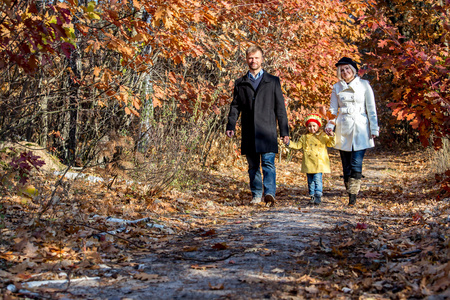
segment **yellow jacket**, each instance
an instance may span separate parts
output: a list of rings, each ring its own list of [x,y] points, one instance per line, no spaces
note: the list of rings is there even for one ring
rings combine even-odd
[[[309,133],[302,136],[298,142],[290,142],[289,147],[293,149],[303,149],[303,156],[301,172],[310,174],[319,173],[330,173],[330,164],[327,149],[327,147],[334,147],[336,143],[336,136],[329,136],[323,132],[318,132],[320,133],[314,134]]]

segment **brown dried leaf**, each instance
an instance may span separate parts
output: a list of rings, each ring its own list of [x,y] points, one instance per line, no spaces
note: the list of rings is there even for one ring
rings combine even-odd
[[[191,265],[191,268],[194,269],[200,270],[204,270],[212,268],[217,268],[217,265],[205,265],[201,266],[197,265]]]
[[[209,283],[208,283],[211,290],[222,290],[224,289],[224,285],[223,284],[219,284],[215,286],[213,286]]]
[[[315,294],[319,292],[318,288],[316,286],[312,285],[311,286],[305,287],[305,289],[308,293]]]
[[[26,257],[30,258],[34,258],[38,256],[39,254],[37,253],[38,247],[34,246],[32,243],[28,242],[27,243],[24,249],[24,253]]]
[[[160,276],[157,274],[150,274],[143,272],[135,275],[134,274],[134,278],[139,280],[146,281],[153,283],[165,282],[169,281],[168,277],[164,276]]]
[[[331,275],[333,271],[331,267],[321,267],[313,271],[316,273],[323,276],[327,276]]]
[[[198,247],[196,246],[185,246],[184,248],[183,246],[183,251],[185,252],[189,252],[198,251]]]
[[[228,248],[227,244],[224,242],[220,243],[217,243],[212,246],[213,249],[220,250],[224,250]]]

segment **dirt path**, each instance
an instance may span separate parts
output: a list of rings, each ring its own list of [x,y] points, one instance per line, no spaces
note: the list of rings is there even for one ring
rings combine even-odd
[[[298,274],[303,274],[309,262],[298,263],[302,258],[318,264],[320,257],[304,257],[305,249],[318,245],[322,230],[330,230],[337,225],[330,215],[337,213],[324,208],[303,209],[301,211],[295,206],[283,206],[270,209],[255,210],[250,215],[242,218],[228,219],[221,225],[206,231],[200,230],[171,241],[154,254],[145,254],[140,257],[134,257],[135,268],[105,269],[101,283],[96,283],[88,288],[83,288],[74,284],[70,289],[72,296],[89,299],[122,299],[126,297],[132,299],[259,299],[282,298],[291,294],[299,280]],[[146,280],[141,280],[135,276],[142,271],[152,275]],[[107,285],[108,280],[111,285]]]
[[[147,251],[134,252],[127,262],[108,264],[107,260],[85,275],[100,279],[71,284],[68,290],[59,294],[59,298],[74,299],[294,299],[317,298],[360,299],[383,299],[409,297],[421,297],[448,292],[447,286],[428,293],[422,289],[429,287],[421,281],[420,268],[425,266],[414,262],[423,260],[422,249],[428,246],[432,257],[438,253],[448,256],[448,249],[429,248],[435,244],[405,237],[414,211],[404,209],[414,200],[404,202],[409,204],[385,205],[399,199],[398,195],[403,194],[407,187],[403,182],[411,180],[402,168],[408,167],[411,174],[417,173],[414,160],[409,157],[395,159],[374,153],[369,153],[365,161],[363,189],[357,206],[353,208],[346,207],[347,200],[339,175],[339,161],[336,153],[331,153],[336,168],[324,180],[324,203],[319,207],[309,207],[304,176],[298,173],[298,162],[282,163],[278,166],[279,188],[278,204],[272,208],[246,206],[245,172],[234,178],[222,177],[230,181],[221,187],[207,191],[212,196],[220,194],[229,186],[242,190],[235,195],[239,200],[234,203],[223,201],[218,213],[211,217],[203,208],[218,205],[206,199],[203,207],[191,208],[188,221],[192,230],[155,241],[155,246]],[[425,212],[434,218],[444,218],[448,212],[448,201],[439,207],[432,203],[416,205],[423,221]],[[398,263],[413,266],[415,271],[409,274],[399,267]],[[421,226],[424,231],[413,231],[410,235],[430,233]],[[395,235],[403,222],[403,236]],[[441,261],[439,257],[435,257],[434,262]],[[445,239],[441,246],[445,248]]]

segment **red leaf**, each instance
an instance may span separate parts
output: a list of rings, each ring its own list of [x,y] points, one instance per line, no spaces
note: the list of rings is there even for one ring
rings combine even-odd
[[[364,223],[357,223],[356,228],[357,229],[362,229],[360,230],[367,229],[368,225]]]
[[[75,48],[72,44],[65,42],[61,44],[61,48],[63,52],[67,59],[69,59],[72,52]]]

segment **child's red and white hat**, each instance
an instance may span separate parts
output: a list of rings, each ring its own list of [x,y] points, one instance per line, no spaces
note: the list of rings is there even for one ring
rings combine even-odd
[[[306,126],[311,122],[315,122],[320,128],[322,125],[322,121],[321,117],[317,114],[310,114],[306,116],[305,121],[305,126]]]

